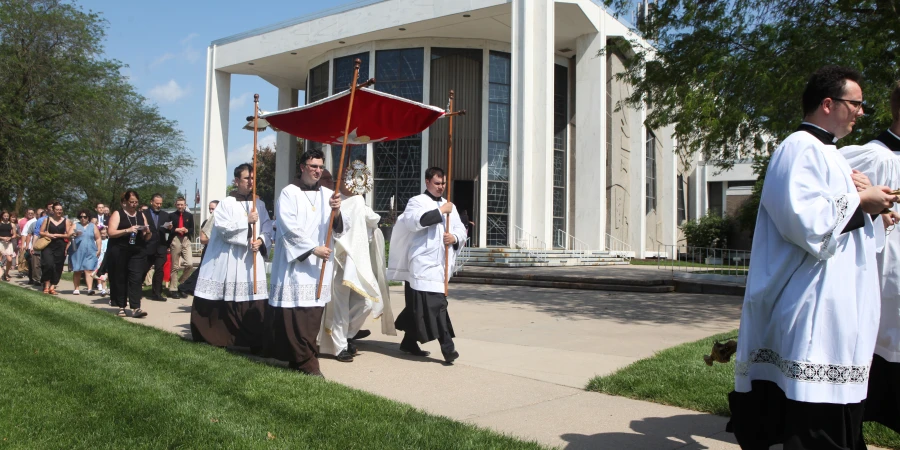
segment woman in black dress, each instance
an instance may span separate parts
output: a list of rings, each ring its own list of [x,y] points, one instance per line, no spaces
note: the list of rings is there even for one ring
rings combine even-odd
[[[139,195],[134,190],[127,190],[121,198],[122,208],[113,212],[109,219],[108,231],[109,239],[106,257],[108,264],[111,305],[119,307],[118,315],[122,317],[126,316],[126,304],[130,304],[133,318],[145,317],[147,313],[140,308],[142,296],[142,283],[147,262],[145,251],[146,242],[151,236],[151,232],[146,225],[148,222],[144,214],[137,209],[140,203]]]
[[[41,282],[44,287],[43,292],[48,294],[57,295],[55,288],[58,284],[62,273],[66,257],[67,242],[73,231],[70,223],[64,216],[64,210],[60,202],[53,202],[51,208],[51,214],[43,221],[40,232],[40,237],[47,237],[51,239],[51,243],[41,251]]]

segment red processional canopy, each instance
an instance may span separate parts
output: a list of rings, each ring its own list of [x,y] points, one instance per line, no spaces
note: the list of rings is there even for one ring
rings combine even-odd
[[[355,145],[394,140],[416,134],[427,128],[445,113],[442,109],[367,88],[356,89],[349,129],[348,144]],[[350,89],[310,104],[274,112],[261,113],[259,117],[265,120],[275,129],[308,140],[327,144],[342,145],[350,99]]]

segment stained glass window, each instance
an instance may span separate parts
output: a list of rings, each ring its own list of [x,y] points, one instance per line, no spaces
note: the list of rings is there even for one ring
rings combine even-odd
[[[374,175],[375,179],[374,192],[375,199],[374,210],[382,216],[383,220],[388,219],[391,198],[393,197],[396,214],[402,213],[409,199],[421,193],[421,173],[422,135],[418,134],[406,138],[388,142],[375,143],[373,148],[374,156]],[[421,102],[423,97],[424,63],[424,49],[420,48],[384,50],[376,51],[375,74],[377,90],[412,100]]]
[[[352,80],[354,69],[354,64],[356,59],[361,59],[361,64],[359,73],[358,82],[359,84],[369,79],[369,51],[357,54],[351,55],[334,59],[334,68],[332,93],[336,94],[349,89]]]
[[[489,57],[489,87],[488,136],[487,231],[487,246],[509,246],[508,232],[509,186],[510,116],[510,79],[511,58],[509,53],[491,51]]]
[[[553,241],[554,247],[565,248],[567,244],[565,235],[566,227],[566,191],[568,124],[568,71],[565,66],[555,65],[554,80],[553,124],[554,128],[553,147],[553,190],[552,195],[553,205]]]
[[[654,133],[648,129],[646,133],[646,173],[645,178],[646,200],[646,207],[645,214],[655,210],[657,206],[657,185],[656,174],[657,170],[656,157],[656,138]]]

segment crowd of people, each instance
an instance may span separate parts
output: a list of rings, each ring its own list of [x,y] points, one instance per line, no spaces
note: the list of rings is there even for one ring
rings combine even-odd
[[[85,295],[110,296],[110,305],[119,307],[118,316],[128,316],[126,308],[130,307],[133,317],[144,317],[148,314],[141,309],[142,281],[154,267],[152,300],[165,301],[162,289],[163,276],[162,264],[172,255],[172,270],[182,273],[177,279],[173,277],[169,287],[169,297],[182,297],[186,294],[177,289],[178,282],[189,278],[193,266],[190,239],[193,234],[193,216],[187,211],[184,197],[175,201],[176,211],[170,214],[160,210],[163,198],[161,194],[154,194],[150,205],[141,205],[139,194],[130,189],[120,198],[121,208],[113,211],[103,203],[97,203],[93,211],[79,210],[73,220],[68,217],[62,204],[58,202],[48,203],[45,208],[28,208],[21,221],[5,210],[0,217],[0,279],[10,281],[14,264],[18,270],[18,277],[27,279],[28,284],[40,286],[45,294],[57,295],[61,278],[68,262],[68,271],[72,273],[73,295],[82,295],[81,287],[86,285]]]

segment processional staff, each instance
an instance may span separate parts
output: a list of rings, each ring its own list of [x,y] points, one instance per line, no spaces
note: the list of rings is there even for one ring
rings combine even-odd
[[[445,116],[449,116],[449,125],[448,152],[447,175],[444,180],[445,184],[445,189],[447,193],[447,202],[450,203],[452,191],[451,186],[453,159],[453,118],[458,115],[461,116],[466,114],[466,110],[457,111],[453,111],[454,105],[454,91],[450,89],[448,108]],[[449,244],[445,244],[445,259],[444,263],[445,273],[444,293],[446,297],[449,292]],[[450,213],[446,213],[446,219],[445,232],[449,232],[450,228]]]
[[[252,192],[251,203],[252,201],[251,213],[256,212],[256,194],[258,139],[259,105],[259,94],[254,94],[254,108],[253,129],[254,133],[253,154]],[[257,295],[257,275],[256,252],[251,252],[253,260],[253,293]],[[252,224],[252,236],[256,239],[257,237],[257,221]]]

